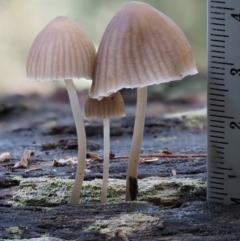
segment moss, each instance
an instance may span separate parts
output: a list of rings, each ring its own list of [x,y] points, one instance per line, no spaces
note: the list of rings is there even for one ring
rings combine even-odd
[[[42,178],[33,178],[21,179],[18,189],[13,197],[13,205],[30,206],[48,206],[64,204],[68,202],[72,190],[73,180],[66,179],[41,177]],[[186,195],[192,194],[203,188],[206,188],[206,184],[200,180],[184,178],[168,178],[152,177],[143,179],[138,181],[139,188],[138,197],[138,201],[149,202],[154,202],[155,204],[164,205],[167,203],[171,203]],[[102,179],[96,179],[91,181],[84,181],[83,187],[81,194],[80,203],[84,204],[89,203],[99,203],[100,201]],[[108,192],[108,203],[124,202],[125,198],[125,180],[113,179],[109,179]]]

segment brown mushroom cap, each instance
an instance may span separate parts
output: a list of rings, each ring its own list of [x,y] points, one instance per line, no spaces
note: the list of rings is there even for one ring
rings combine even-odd
[[[87,97],[84,110],[85,110],[85,116],[88,118],[102,118],[100,119],[109,118],[107,119],[121,117],[125,116],[125,109],[124,102],[120,93],[121,92],[117,92],[107,97],[102,98],[101,100],[93,99],[89,97]]]
[[[123,88],[131,88],[142,87],[150,85],[163,83],[168,81],[181,79],[188,75],[192,75],[197,73],[194,57],[190,46],[184,34],[176,24],[168,17],[148,4],[140,2],[128,2],[117,12],[108,25],[102,38],[98,51],[94,69],[93,84],[90,93],[90,97],[101,99],[101,97],[106,96]]]
[[[93,44],[89,38],[77,24],[67,17],[60,16],[54,19],[47,25],[42,30],[35,39],[30,50],[28,57],[26,69],[27,69],[27,79],[35,81],[56,80],[63,80],[77,78],[88,78],[92,79],[94,62],[95,62],[96,52]]]

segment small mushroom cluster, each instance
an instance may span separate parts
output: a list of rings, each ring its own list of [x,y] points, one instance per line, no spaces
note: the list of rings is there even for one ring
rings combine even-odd
[[[78,162],[72,194],[70,200],[70,204],[78,204],[86,165],[86,137],[83,119],[78,100],[73,78],[85,78],[94,80],[85,104],[85,117],[103,119],[104,127],[104,156],[103,179],[101,202],[105,203],[107,199],[107,190],[109,167],[109,119],[124,116],[125,110],[123,99],[118,91],[123,88],[137,88],[137,102],[135,123],[127,174],[126,201],[135,200],[137,196],[137,174],[139,158],[144,129],[145,115],[147,103],[147,86],[181,79],[188,75],[193,75],[197,73],[196,66],[191,48],[184,34],[176,24],[164,14],[147,4],[140,2],[128,2],[118,11],[109,23],[103,35],[97,54],[92,42],[79,26],[67,17],[58,17],[51,21],[38,35],[34,41],[30,50],[27,62],[27,79],[34,81],[64,80],[67,88],[78,137]]]

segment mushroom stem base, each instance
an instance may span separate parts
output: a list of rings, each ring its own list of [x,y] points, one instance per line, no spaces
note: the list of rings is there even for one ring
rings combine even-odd
[[[109,162],[110,144],[110,121],[107,117],[106,119],[103,119],[104,133],[104,157],[103,170],[103,174],[102,189],[100,201],[102,203],[106,203],[107,201],[107,191],[108,185],[109,167]]]

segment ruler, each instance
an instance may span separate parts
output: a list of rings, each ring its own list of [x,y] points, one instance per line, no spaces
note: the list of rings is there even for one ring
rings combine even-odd
[[[207,201],[225,204],[240,204],[240,0],[208,0],[208,162],[207,166],[208,176]]]

